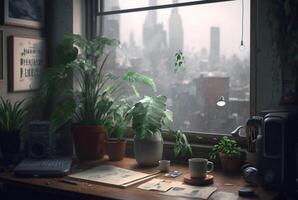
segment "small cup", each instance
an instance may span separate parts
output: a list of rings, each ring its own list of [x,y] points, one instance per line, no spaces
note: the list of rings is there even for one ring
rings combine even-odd
[[[191,178],[205,178],[207,175],[207,173],[212,172],[214,167],[214,166],[213,162],[208,161],[207,159],[201,158],[193,158],[189,159],[189,169]]]
[[[170,169],[170,160],[160,160],[159,163],[159,168],[161,172],[168,172]]]

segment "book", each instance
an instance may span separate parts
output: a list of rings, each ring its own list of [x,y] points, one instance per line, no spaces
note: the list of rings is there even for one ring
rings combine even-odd
[[[159,172],[158,172],[151,174],[140,172],[135,171],[122,168],[111,165],[101,165],[81,172],[69,175],[69,177],[77,179],[95,182],[110,185],[116,186],[124,188],[140,182],[154,177],[158,175]]]

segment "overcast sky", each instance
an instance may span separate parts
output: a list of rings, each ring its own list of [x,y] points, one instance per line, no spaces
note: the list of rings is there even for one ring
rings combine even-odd
[[[248,55],[250,39],[250,0],[244,0],[244,41],[246,49],[243,53],[239,49],[241,37],[241,0],[236,0],[227,2],[199,5],[193,6],[179,7],[179,13],[183,19],[184,37],[184,49],[189,50],[198,51],[202,48],[206,48],[209,49],[210,41],[210,26],[216,26],[220,27],[221,51],[222,55],[230,56],[235,53],[242,57]],[[141,46],[142,44],[142,28],[145,17],[148,11],[141,12],[122,14],[120,21],[121,24],[120,29],[120,42],[127,42],[129,38],[130,32],[134,32],[136,43]],[[168,23],[171,10],[171,9],[162,9],[158,11],[158,22],[163,24],[164,29],[168,32]],[[140,7],[145,5],[146,0],[119,0],[120,8]],[[172,2],[171,0],[158,0],[158,4],[164,4]],[[181,0],[184,2],[190,0]]]

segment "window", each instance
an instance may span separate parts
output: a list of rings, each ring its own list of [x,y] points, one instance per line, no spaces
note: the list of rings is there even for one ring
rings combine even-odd
[[[113,55],[108,68],[115,73],[127,70],[133,70],[152,76],[157,84],[158,94],[167,95],[169,109],[173,111],[174,117],[173,128],[191,132],[199,132],[228,134],[238,126],[246,124],[250,111],[250,0],[217,1],[205,0],[197,1],[179,0],[98,0],[98,11],[96,15],[96,34],[118,39],[121,43],[121,49]],[[175,53],[181,50],[185,58],[185,65],[178,73],[174,72]],[[220,97],[224,97],[226,105],[221,107],[216,104]],[[241,50],[240,45],[242,30],[245,48]],[[242,1],[244,6],[244,16],[242,24]],[[151,91],[144,90],[145,94],[153,95]]]

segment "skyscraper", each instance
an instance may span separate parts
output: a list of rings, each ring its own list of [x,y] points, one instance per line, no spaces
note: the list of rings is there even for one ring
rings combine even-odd
[[[145,18],[145,20],[143,26],[143,56],[145,59],[146,65],[150,67],[152,72],[157,74],[158,71],[160,71],[159,66],[162,61],[165,57],[164,54],[166,53],[167,49],[167,40],[166,33],[163,27],[163,23],[157,23],[157,10],[149,10]],[[149,6],[154,6],[157,4],[157,0],[150,0],[149,2]]]
[[[215,69],[220,60],[220,28],[218,27],[211,27],[210,30],[210,47],[209,62],[211,69]]]
[[[171,12],[169,20],[169,48],[170,56],[174,56],[174,54],[180,50],[183,51],[184,40],[183,23],[177,7],[176,7],[172,9]],[[177,0],[173,0],[173,3],[177,3]]]
[[[120,15],[105,15],[104,18],[103,33],[110,38],[116,39],[120,39]],[[119,4],[119,0],[115,0],[111,1],[103,1],[106,3],[104,4],[105,10],[111,11],[109,10],[118,10],[120,9]]]

